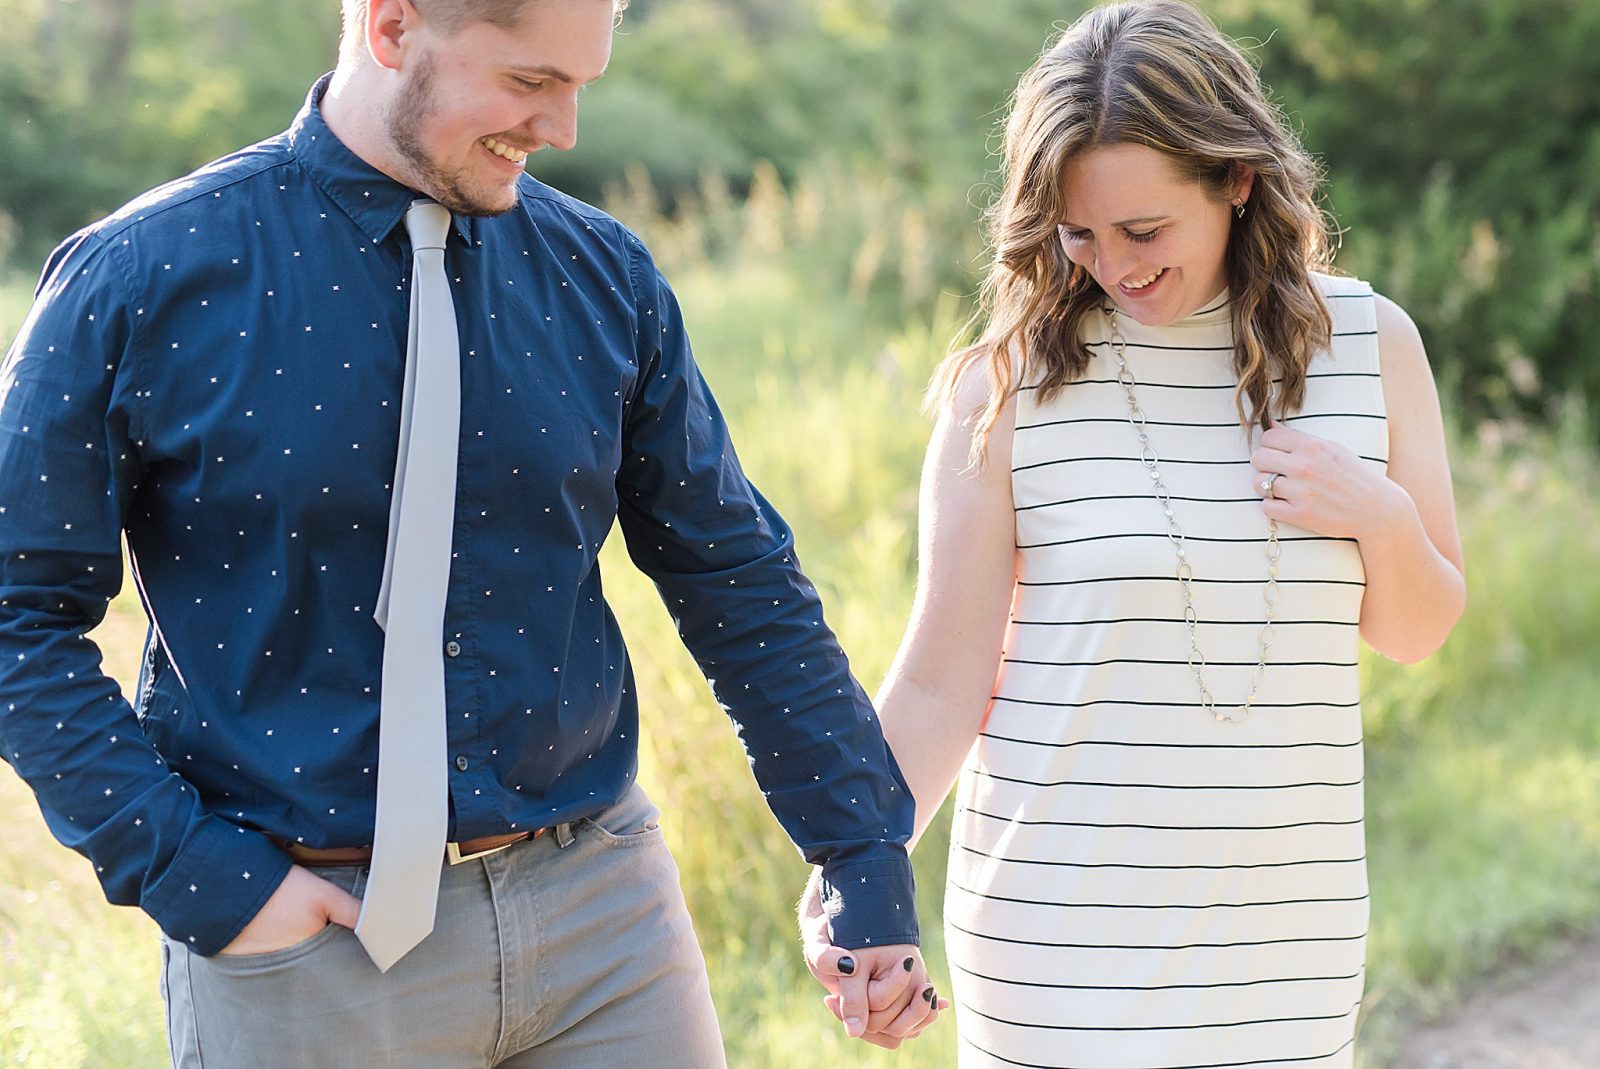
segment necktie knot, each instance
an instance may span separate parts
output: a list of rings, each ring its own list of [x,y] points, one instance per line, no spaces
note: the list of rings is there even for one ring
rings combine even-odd
[[[431,200],[421,199],[413,201],[406,214],[406,227],[414,251],[424,249],[444,249],[451,220],[451,213],[443,206]]]

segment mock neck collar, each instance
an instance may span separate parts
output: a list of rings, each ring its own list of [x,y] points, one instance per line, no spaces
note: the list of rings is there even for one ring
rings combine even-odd
[[[1179,325],[1193,325],[1202,326],[1225,325],[1231,323],[1231,292],[1225,288],[1222,292],[1185,318],[1179,321]]]
[[[1231,326],[1232,309],[1230,290],[1224,289],[1221,293],[1204,303],[1199,309],[1172,323],[1153,327],[1142,324],[1129,313],[1116,307],[1112,301],[1103,295],[1101,308],[1106,314],[1116,312],[1124,324],[1131,324],[1135,329],[1158,330],[1201,327]]]

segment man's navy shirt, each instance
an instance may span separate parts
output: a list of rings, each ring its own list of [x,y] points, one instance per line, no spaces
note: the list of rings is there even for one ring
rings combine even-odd
[[[402,216],[416,194],[364,163],[333,136],[316,108],[322,82],[288,131],[147,195],[61,245],[46,267],[34,305],[0,372],[0,752],[34,788],[53,834],[92,859],[111,902],[141,905],[167,933],[208,955],[228,944],[291,867],[271,834],[319,848],[369,844],[373,833],[382,635],[372,616],[384,560],[406,347],[410,254]],[[674,298],[639,240],[607,215],[524,177],[517,208],[498,218],[456,218],[446,253],[461,333],[463,412],[445,650],[451,839],[527,830],[593,815],[618,800],[637,774],[638,701],[622,636],[603,596],[597,555],[615,519],[638,566],[654,579],[689,648],[738,726],[769,806],[836,892],[835,939],[847,947],[917,940],[907,841],[914,805],[794,555],[790,530],[741,473],[722,417],[696,369]],[[125,529],[135,576],[153,623],[137,696],[125,701],[86,636],[122,583],[118,535]]]

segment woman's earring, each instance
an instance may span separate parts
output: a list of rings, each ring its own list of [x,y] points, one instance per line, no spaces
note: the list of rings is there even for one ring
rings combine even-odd
[[[1236,199],[1233,205],[1237,217],[1241,219],[1245,216],[1245,208],[1242,199]]]

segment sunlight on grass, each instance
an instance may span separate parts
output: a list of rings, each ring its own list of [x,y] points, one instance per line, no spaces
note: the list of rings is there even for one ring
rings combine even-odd
[[[9,770],[0,772],[0,827],[7,829],[0,850],[0,1066],[33,1069],[94,1069],[155,1066],[167,1061],[163,1010],[156,987],[161,953],[155,926],[139,911],[108,906],[88,864],[56,843],[46,829],[30,792]],[[115,603],[95,638],[106,652],[106,668],[130,690],[135,682],[145,622],[136,602],[126,595]]]
[[[1405,1022],[1450,1005],[1464,984],[1600,919],[1600,669],[1591,664],[1600,616],[1600,471],[1586,447],[1562,437],[1526,440],[1496,432],[1458,446],[1455,459],[1473,602],[1448,647],[1411,669],[1367,658],[1368,802],[1373,911],[1364,1064],[1379,1066]],[[864,683],[872,690],[890,661],[913,595],[917,472],[929,428],[918,407],[923,384],[966,314],[964,301],[927,291],[927,253],[911,210],[870,189],[849,202],[822,186],[784,195],[770,189],[748,210],[719,201],[675,224],[645,215],[645,232],[679,287],[700,359],[729,416],[744,466],[797,531],[798,550]],[[894,1056],[842,1039],[799,960],[791,911],[806,869],[765,809],[726,717],[716,708],[649,583],[632,570],[618,538],[604,550],[608,593],[628,634],[642,698],[642,780],[661,806],[706,956],[734,1069],[797,1069],[823,1064],[942,1069],[955,1063],[950,1021]],[[136,911],[106,907],[87,864],[51,841],[24,786],[0,773],[0,1065],[44,1069],[159,1065],[165,1060],[154,927]],[[938,820],[916,856],[926,946],[939,983],[946,983],[939,925],[948,819]],[[131,688],[144,625],[126,593],[99,634],[109,670]],[[0,287],[0,328],[14,328],[26,310],[26,288]]]

